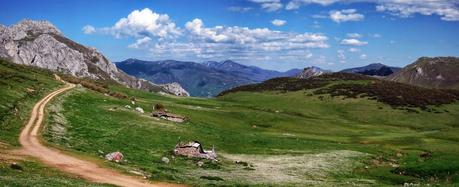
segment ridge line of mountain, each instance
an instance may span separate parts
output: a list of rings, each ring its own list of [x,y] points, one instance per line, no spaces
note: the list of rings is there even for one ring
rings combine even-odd
[[[48,21],[37,21],[25,19],[13,25],[9,26],[0,25],[0,57],[14,63],[38,67],[71,75],[77,77],[105,80],[112,80],[123,85],[133,88],[154,92],[163,92],[180,96],[189,96],[188,92],[177,84],[169,84],[159,85],[146,80],[136,78],[127,74],[120,70],[95,48],[84,46],[65,37],[61,31]]]
[[[149,61],[130,58],[123,61],[115,63],[118,68],[133,76],[159,83],[177,82],[190,92],[192,96],[210,97],[214,96],[224,90],[237,86],[260,82],[275,77],[290,76],[294,76],[300,72],[300,69],[294,69],[284,72],[263,69],[255,66],[249,66],[241,64],[228,60],[218,62],[214,61],[199,62],[171,60]]]

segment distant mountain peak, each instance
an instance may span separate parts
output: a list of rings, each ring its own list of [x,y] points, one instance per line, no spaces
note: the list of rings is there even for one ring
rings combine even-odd
[[[400,70],[402,68],[396,67],[391,67],[381,63],[373,63],[365,66],[353,68],[345,69],[340,72],[350,73],[354,73],[372,76],[387,76],[396,72]]]
[[[233,61],[228,59],[228,60],[221,61],[220,63],[237,63]],[[237,64],[239,64],[238,62]]]
[[[296,78],[305,79],[312,77],[313,77],[328,73],[332,73],[331,72],[330,70],[325,70],[315,66],[312,66],[304,68],[304,70],[296,76]]]
[[[459,57],[421,57],[411,64],[405,67],[401,70],[388,78],[394,81],[432,88],[453,89],[459,89],[459,76],[457,73],[459,70]]]

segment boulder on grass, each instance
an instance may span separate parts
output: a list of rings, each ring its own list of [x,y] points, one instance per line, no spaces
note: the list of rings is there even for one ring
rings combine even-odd
[[[113,161],[118,163],[118,162],[122,161],[123,157],[124,157],[122,153],[118,151],[110,153],[105,156],[105,159],[109,161]]]
[[[174,154],[177,155],[186,156],[192,158],[200,158],[207,159],[215,161],[217,161],[217,155],[213,147],[212,150],[204,150],[201,145],[198,141],[190,141],[192,142],[178,143],[176,146],[174,150]]]
[[[144,113],[144,110],[140,107],[136,107],[135,110],[140,113]]]

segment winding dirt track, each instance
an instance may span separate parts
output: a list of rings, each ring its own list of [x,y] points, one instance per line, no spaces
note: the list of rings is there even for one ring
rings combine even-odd
[[[140,178],[126,175],[101,167],[94,163],[77,158],[66,154],[59,150],[47,147],[40,142],[39,135],[44,116],[44,110],[45,106],[51,99],[57,95],[75,87],[75,85],[67,83],[66,86],[49,94],[38,102],[33,108],[30,119],[25,127],[21,132],[19,140],[22,146],[21,154],[29,155],[37,158],[47,165],[54,167],[66,172],[80,177],[93,182],[111,184],[119,186],[177,186],[179,185],[160,183],[154,184],[148,183],[148,181]]]

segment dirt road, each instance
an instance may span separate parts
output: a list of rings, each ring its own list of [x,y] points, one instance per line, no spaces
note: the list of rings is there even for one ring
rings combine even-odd
[[[56,149],[46,147],[40,142],[39,135],[39,131],[41,128],[44,116],[44,110],[45,106],[51,99],[57,95],[75,87],[73,84],[66,84],[66,86],[49,94],[38,102],[33,108],[30,119],[25,127],[21,132],[19,140],[22,146],[21,152],[26,155],[29,155],[37,158],[47,165],[54,167],[71,174],[75,175],[93,182],[111,184],[121,186],[178,186],[173,184],[166,184],[160,183],[156,184],[152,184],[145,180],[139,177],[135,177],[121,174],[118,172],[113,171],[107,168],[103,168],[94,163],[70,156]]]

